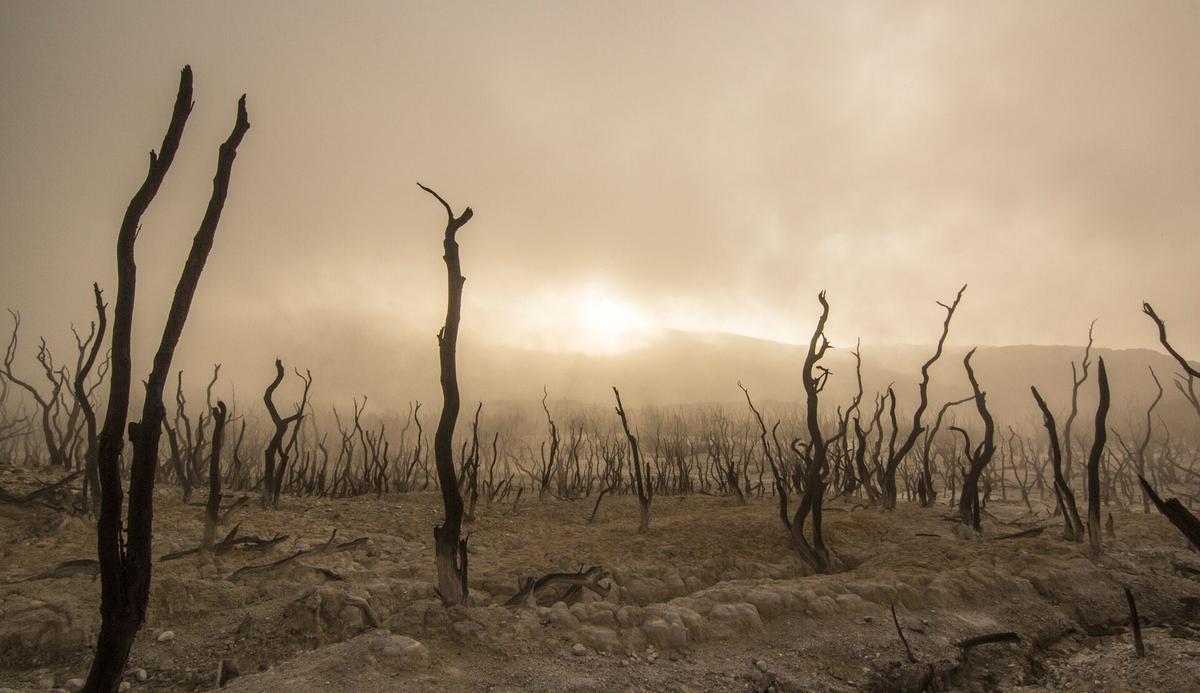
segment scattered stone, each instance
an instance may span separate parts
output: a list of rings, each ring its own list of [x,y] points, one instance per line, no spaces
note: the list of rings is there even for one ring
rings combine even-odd
[[[587,654],[587,648],[581,643],[575,643],[571,649],[572,654],[578,657],[583,656]]]
[[[139,682],[144,682],[148,680],[149,676],[147,671],[143,668],[138,668],[133,671],[133,675],[135,679]]]
[[[118,687],[118,693],[129,693],[132,689],[132,684],[127,681],[122,681]]]
[[[170,630],[166,630],[159,634],[157,638],[157,642],[162,643],[166,643],[171,642],[176,638],[175,632]]]
[[[425,666],[429,660],[429,652],[425,645],[414,639],[403,635],[391,635],[378,649],[379,656],[383,659],[390,660],[391,665],[406,669]]]
[[[64,684],[64,688],[71,693],[78,693],[82,691],[86,682],[85,679],[79,678],[74,678],[69,680]]]
[[[760,659],[754,662],[755,665],[760,671],[765,672],[768,670],[768,665],[764,660]]]

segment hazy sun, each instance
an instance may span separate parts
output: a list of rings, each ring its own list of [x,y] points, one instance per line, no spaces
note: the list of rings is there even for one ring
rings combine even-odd
[[[572,321],[578,348],[596,352],[613,352],[626,350],[635,346],[652,326],[652,320],[641,308],[612,291],[598,285],[590,285],[577,290],[569,299],[568,313]]]

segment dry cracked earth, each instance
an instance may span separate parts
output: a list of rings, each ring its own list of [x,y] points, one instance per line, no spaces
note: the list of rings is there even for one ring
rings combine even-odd
[[[733,499],[705,496],[655,498],[650,532],[638,535],[635,498],[605,498],[596,523],[587,522],[594,500],[506,503],[482,508],[470,530],[470,599],[468,607],[442,608],[433,589],[432,527],[440,520],[440,498],[433,493],[335,500],[285,498],[277,512],[246,505],[221,530],[237,525],[241,536],[288,537],[266,549],[238,548],[210,558],[197,554],[155,564],[148,618],[132,653],[127,680],[130,691],[202,691],[216,688],[219,667],[230,691],[852,691],[864,690],[1200,691],[1200,559],[1160,515],[1113,511],[1115,532],[1099,561],[1090,561],[1084,547],[1062,541],[1057,520],[999,501],[989,504],[982,538],[961,537],[945,504],[925,510],[909,504],[889,513],[837,501],[826,512],[826,533],[839,567],[833,575],[812,575],[790,549],[770,497],[739,505]],[[41,507],[0,507],[0,690],[73,690],[85,675],[98,624],[99,581],[87,570],[45,575],[62,562],[95,556],[91,522]],[[570,604],[505,606],[522,578],[599,565],[606,596],[586,591]],[[183,504],[174,490],[161,488],[156,496],[155,547],[160,554],[195,547],[201,536],[201,506]],[[1123,586],[1135,594],[1144,632],[1146,656],[1134,653]],[[961,640],[997,632],[1015,632],[1018,640],[962,648]],[[273,567],[246,571],[325,544],[336,529],[335,551],[315,551]],[[35,483],[27,472],[6,471],[5,488]],[[1038,536],[998,538],[1037,525],[1048,528]],[[897,633],[892,608],[912,655]]]

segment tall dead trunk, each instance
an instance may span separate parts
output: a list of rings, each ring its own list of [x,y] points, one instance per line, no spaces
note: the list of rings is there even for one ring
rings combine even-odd
[[[218,521],[221,498],[221,478],[220,455],[224,437],[224,432],[227,415],[227,407],[223,401],[218,401],[217,406],[212,408],[211,413],[213,424],[212,444],[209,469],[209,493],[206,505],[204,533],[202,543],[203,550],[208,551],[212,549]]]
[[[830,571],[829,555],[824,543],[822,528],[822,508],[826,483],[825,477],[829,447],[819,424],[819,395],[827,382],[831,371],[818,364],[831,345],[823,332],[830,313],[824,290],[817,295],[822,311],[809,344],[801,375],[806,397],[806,423],[809,436],[808,444],[802,450],[798,439],[793,441],[792,450],[803,463],[800,475],[803,480],[803,492],[790,526],[793,544],[807,563],[819,574]],[[805,535],[805,525],[810,516],[812,521],[811,542]]]
[[[1060,504],[1064,509],[1064,535],[1069,541],[1081,542],[1083,538],[1083,525],[1079,515],[1074,495],[1063,472],[1062,463],[1062,454],[1054,418],[1048,406],[1035,387],[1031,387],[1032,393],[1043,415],[1044,423],[1048,433],[1050,458],[1054,477],[1054,488]]]
[[[89,496],[99,503],[99,479],[97,474],[98,434],[97,420],[90,399],[86,381],[94,365],[106,332],[107,324],[106,306],[103,302],[102,293],[97,283],[93,285],[97,316],[97,328],[88,355],[77,370],[73,384],[75,397],[85,419],[87,446],[85,451],[82,513],[87,513],[89,509]]]
[[[616,411],[621,421],[626,438],[631,450],[634,481],[639,503],[640,513],[640,519],[638,533],[644,533],[649,530],[652,502],[654,493],[649,464],[643,462],[637,437],[631,431],[617,388],[613,387],[614,394],[617,402]]]
[[[172,118],[159,155],[151,153],[148,175],[126,210],[117,241],[118,290],[114,315],[110,393],[104,426],[99,437],[98,469],[101,488],[101,507],[97,530],[97,545],[101,577],[101,627],[96,651],[84,690],[93,693],[117,691],[134,639],[143,622],[150,588],[153,497],[159,439],[165,414],[162,396],[170,366],[215,234],[226,197],[236,150],[249,126],[244,96],[239,100],[236,123],[228,139],[220,147],[212,194],[180,277],[146,387],[141,421],[128,424],[133,453],[130,468],[130,499],[124,534],[121,527],[123,496],[120,474],[120,459],[128,414],[131,380],[131,338],[136,278],[134,247],[141,217],[155,196],[176,153],[192,103],[192,75],[190,67],[183,68]]]
[[[1110,402],[1109,385],[1103,358],[1098,358],[1098,368],[1099,400],[1095,420],[1095,435],[1087,464],[1088,508],[1088,534],[1092,558],[1099,557],[1102,546],[1102,529],[1100,515],[1101,494],[1099,469],[1107,438],[1106,420]]]
[[[965,431],[959,430],[967,440],[966,450],[969,466],[964,475],[963,485],[959,500],[959,512],[962,523],[978,532],[980,528],[978,486],[979,478],[995,452],[994,438],[995,424],[986,404],[986,393],[981,390],[970,362],[976,350],[972,349],[964,358],[964,366],[972,389],[977,410],[984,424],[984,438],[975,448],[971,447]]]
[[[923,414],[928,406],[928,390],[930,379],[930,370],[942,354],[954,313],[966,288],[965,284],[960,290],[951,304],[938,303],[946,312],[942,331],[933,354],[921,367],[921,379],[919,385],[919,398],[918,405],[914,412],[910,431],[898,449],[889,446],[889,455],[882,480],[883,504],[884,509],[891,510],[895,509],[897,501],[896,473],[901,463],[910,452],[924,429],[922,423]],[[894,419],[895,397],[893,393],[892,410]],[[896,429],[893,425],[892,436],[896,435]]]
[[[439,594],[446,607],[465,603],[468,594],[467,575],[467,541],[460,538],[465,505],[457,481],[453,452],[453,436],[461,405],[456,366],[456,349],[461,313],[462,294],[465,278],[462,274],[456,232],[473,217],[473,210],[468,206],[461,215],[455,216],[449,204],[433,190],[419,183],[419,187],[437,199],[445,209],[447,217],[443,243],[448,285],[447,311],[444,325],[438,334],[440,374],[443,404],[434,440],[435,465],[442,494],[445,515],[442,525],[434,527],[434,535]]]

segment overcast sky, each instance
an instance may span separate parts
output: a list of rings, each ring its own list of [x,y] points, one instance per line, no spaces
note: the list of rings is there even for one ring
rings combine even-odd
[[[621,333],[662,327],[725,331],[794,342],[810,334],[818,289],[829,289],[834,342],[929,343],[937,337],[943,301],[970,283],[950,341],[959,344],[1081,344],[1092,317],[1104,347],[1155,346],[1153,326],[1139,311],[1143,298],[1155,303],[1185,353],[1200,354],[1197,279],[1200,221],[1200,4],[1193,2],[704,3],[700,2],[54,3],[4,1],[0,18],[0,305],[23,311],[27,341],[44,332],[61,340],[70,321],[87,323],[93,279],[115,296],[114,243],[120,218],[166,128],[182,64],[194,67],[196,104],[175,163],[140,235],[137,334],[145,360],[211,188],[217,147],[232,127],[237,97],[247,92],[251,124],[235,164],[231,192],[180,353],[228,363],[246,348],[320,340],[335,354],[349,333],[430,338],[440,325],[445,289],[440,243],[444,213],[414,182],[432,185],[457,207],[473,205],[477,216],[460,234],[467,285],[463,338],[539,348],[619,348],[633,342]]]

